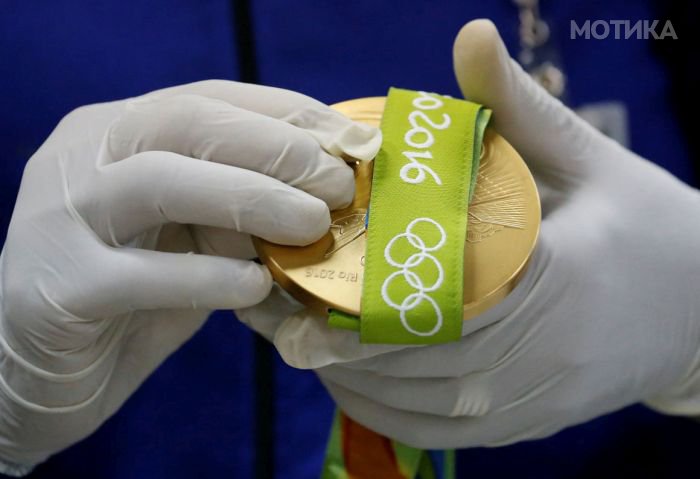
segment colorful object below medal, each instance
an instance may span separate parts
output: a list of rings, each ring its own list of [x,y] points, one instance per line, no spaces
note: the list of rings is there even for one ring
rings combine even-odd
[[[454,479],[455,475],[454,451],[428,451],[409,447],[378,434],[354,421],[342,412],[337,411],[328,445],[321,479]]]

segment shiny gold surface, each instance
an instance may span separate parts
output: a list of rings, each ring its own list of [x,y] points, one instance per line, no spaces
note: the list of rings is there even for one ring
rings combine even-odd
[[[524,162],[513,148],[498,134],[488,128],[485,135],[483,150],[474,195],[469,207],[468,230],[464,259],[464,318],[469,319],[499,302],[514,288],[525,269],[536,242],[540,223],[540,204],[534,181]],[[269,268],[275,280],[299,301],[321,312],[332,308],[359,316],[366,236],[364,226],[371,184],[372,162],[349,161],[355,172],[356,192],[353,202],[348,208],[331,212],[332,225],[330,231],[318,241],[308,246],[300,247],[277,245],[258,238],[254,239],[255,247],[261,259]],[[385,102],[384,96],[352,100],[335,104],[334,108],[352,119],[378,127]]]

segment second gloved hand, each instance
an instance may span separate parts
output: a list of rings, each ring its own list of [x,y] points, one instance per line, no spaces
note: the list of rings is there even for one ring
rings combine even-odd
[[[543,218],[539,243],[524,278],[506,300],[483,315],[466,322],[460,342],[424,347],[361,345],[355,333],[327,328],[326,319],[314,315],[276,291],[264,304],[238,313],[240,318],[271,338],[289,365],[315,369],[335,400],[351,417],[374,430],[412,445],[426,448],[492,446],[550,435],[564,428],[642,400],[668,413],[700,414],[700,194],[665,171],[606,138],[549,95],[511,60],[492,23],[478,20],[467,25],[458,36],[454,49],[456,74],[465,97],[493,108],[495,128],[522,154],[533,173],[542,198]]]
[[[289,91],[223,81],[207,81],[159,91],[138,98],[80,108],[65,117],[27,165],[0,263],[0,472],[21,475],[53,453],[85,437],[109,417],[168,355],[189,338],[213,310],[253,306],[268,295],[272,282],[268,271],[254,262],[250,234],[285,244],[306,244],[319,238],[329,228],[329,210],[347,204],[354,192],[352,172],[338,156],[342,154],[369,159],[376,153],[380,140],[377,130],[353,123],[319,102]]]

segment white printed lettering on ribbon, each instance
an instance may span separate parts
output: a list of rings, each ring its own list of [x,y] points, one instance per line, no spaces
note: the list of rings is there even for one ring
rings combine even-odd
[[[437,130],[447,129],[451,123],[451,117],[446,113],[442,113],[442,119],[439,123],[429,117],[423,110],[434,110],[443,106],[442,100],[425,92],[421,91],[416,98],[412,101],[412,105],[417,109],[410,112],[408,116],[408,121],[412,128],[405,133],[404,140],[407,146],[421,151],[403,151],[402,155],[410,161],[400,169],[400,177],[405,183],[421,184],[425,179],[428,173],[438,185],[442,185],[442,181],[435,171],[427,165],[418,160],[432,160],[433,156],[429,148],[434,144],[435,138],[430,128]]]

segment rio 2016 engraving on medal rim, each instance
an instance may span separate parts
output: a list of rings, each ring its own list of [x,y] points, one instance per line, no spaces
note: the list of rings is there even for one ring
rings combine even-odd
[[[474,194],[469,206],[467,236],[464,255],[464,318],[469,319],[501,301],[516,285],[526,268],[538,236],[540,220],[540,204],[534,181],[524,162],[513,148],[499,135],[487,127]],[[254,244],[260,258],[269,268],[275,280],[294,297],[307,306],[322,312],[333,308],[359,317],[364,267],[363,263],[366,241],[366,214],[369,202],[373,162],[360,162],[346,158],[354,171],[356,183],[355,197],[349,207],[331,213],[331,228],[324,237],[312,244],[304,247],[277,245],[255,237]],[[356,121],[378,126],[384,106],[384,96],[346,101],[332,107]]]

